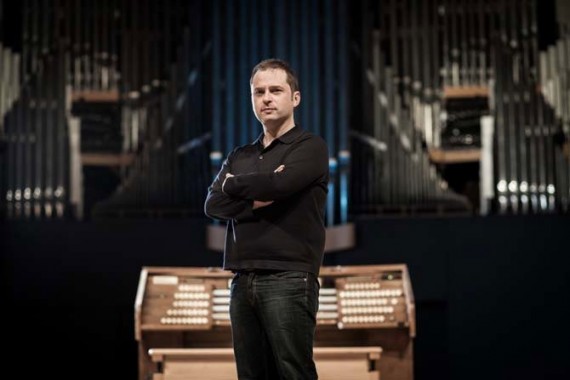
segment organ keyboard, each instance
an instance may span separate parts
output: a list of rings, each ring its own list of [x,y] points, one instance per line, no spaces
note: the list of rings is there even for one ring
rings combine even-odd
[[[413,380],[413,340],[415,336],[415,303],[407,266],[403,264],[392,265],[342,266],[322,267],[319,275],[320,289],[315,347],[336,347],[336,351],[357,347],[381,347],[382,358],[378,361],[383,380]],[[139,380],[150,380],[160,369],[150,353],[162,349],[231,349],[231,336],[229,315],[230,285],[232,273],[218,268],[186,267],[146,267],[141,270],[135,303],[135,337],[138,343],[139,367]]]

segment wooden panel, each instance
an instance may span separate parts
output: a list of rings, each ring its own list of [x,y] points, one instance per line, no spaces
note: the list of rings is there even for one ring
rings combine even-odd
[[[443,93],[443,98],[458,98],[481,97],[488,97],[489,93],[489,88],[482,86],[457,86],[453,87],[449,86],[444,88]]]
[[[76,102],[80,101],[87,102],[94,102],[101,103],[114,102],[118,102],[119,98],[119,91],[100,91],[92,90],[90,91],[77,91],[72,93],[72,101]]]
[[[134,159],[134,155],[130,154],[122,154],[100,153],[81,153],[81,164],[85,166],[126,166],[131,165]]]
[[[211,380],[237,380],[233,349],[227,349],[150,349],[149,354],[154,362],[158,364],[157,368],[162,368],[162,373],[155,373],[152,377],[161,376],[161,380],[183,380],[195,378],[207,378]],[[320,380],[380,380],[379,361],[383,350],[379,347],[321,347],[314,350],[315,363]]]
[[[459,149],[434,149],[429,150],[430,159],[433,163],[440,164],[452,164],[457,163],[476,162],[480,161],[481,154],[481,150],[479,148]]]

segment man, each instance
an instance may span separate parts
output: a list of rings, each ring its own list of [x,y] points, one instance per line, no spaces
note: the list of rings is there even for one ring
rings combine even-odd
[[[230,311],[233,344],[239,380],[318,379],[312,355],[319,291],[318,276],[323,257],[325,237],[324,215],[329,176],[328,163],[328,148],[323,138],[303,130],[295,124],[294,111],[301,99],[297,77],[287,63],[277,59],[268,59],[257,64],[252,71],[250,82],[253,110],[264,131],[253,143],[236,148],[229,154],[209,189],[205,205],[205,214],[211,218],[227,222],[223,268],[234,273],[231,286]]]

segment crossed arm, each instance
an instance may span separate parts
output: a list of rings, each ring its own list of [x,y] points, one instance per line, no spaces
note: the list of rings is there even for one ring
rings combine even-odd
[[[255,217],[254,210],[271,205],[275,201],[283,200],[324,178],[328,178],[328,148],[322,139],[308,144],[299,144],[279,167],[275,168],[273,172],[265,172],[234,175],[231,171],[232,154],[225,160],[221,170],[208,190],[208,194],[205,204],[205,212],[209,217],[220,220],[240,220]]]
[[[255,211],[255,209],[268,206],[274,202],[273,200],[267,201],[265,201],[253,200],[253,205],[252,207]],[[226,173],[224,181],[222,185],[222,192],[224,188],[224,186],[228,178],[234,177],[234,175],[230,173]],[[274,170],[274,173],[278,173],[282,172],[285,168],[286,167],[282,164]]]
[[[275,200],[266,200],[266,201],[242,199],[229,195],[224,192],[224,187],[228,179],[236,176],[229,172],[228,165],[226,161],[222,169],[213,183],[208,190],[208,195],[205,204],[205,211],[206,215],[214,219],[223,220],[227,220],[234,219],[239,220],[254,217],[253,210],[271,205]],[[283,171],[286,166],[280,165],[273,173],[278,173]]]

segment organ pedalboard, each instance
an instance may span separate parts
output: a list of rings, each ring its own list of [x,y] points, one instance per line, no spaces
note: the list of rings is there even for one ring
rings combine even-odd
[[[315,341],[315,350],[326,347],[349,351],[358,347],[381,347],[381,357],[378,361],[379,368],[367,368],[382,374],[382,380],[413,380],[413,340],[415,336],[415,303],[407,266],[403,264],[385,265],[338,266],[322,267],[319,276],[320,290]],[[135,304],[135,337],[138,343],[139,371],[139,380],[168,379],[155,374],[161,370],[151,354],[162,349],[224,349],[226,353],[232,346],[229,314],[230,286],[232,273],[218,268],[186,267],[144,267],[140,275]],[[342,361],[336,361],[337,365],[342,365]]]

